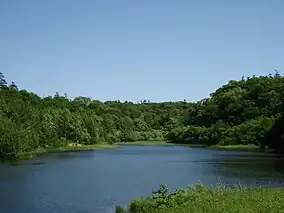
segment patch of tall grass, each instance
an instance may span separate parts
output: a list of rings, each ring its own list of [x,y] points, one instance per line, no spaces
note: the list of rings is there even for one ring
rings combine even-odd
[[[258,152],[262,151],[258,146],[252,145],[215,145],[213,146],[208,147],[211,148],[218,149],[222,150],[235,151],[254,152]]]
[[[284,188],[264,188],[260,187],[256,188],[249,188],[245,186],[238,185],[234,186],[227,186],[223,184],[218,184],[217,187],[207,187],[201,184],[191,186],[186,189],[180,189],[171,193],[170,194],[166,185],[161,185],[159,190],[153,191],[153,195],[151,197],[141,198],[141,200],[133,200],[129,206],[126,209],[119,206],[116,207],[116,213],[277,213],[284,212]]]
[[[135,146],[133,145],[142,146],[170,146],[175,145],[177,144],[170,143],[163,141],[135,141],[133,142],[120,142],[116,144],[121,145],[130,145]]]
[[[57,147],[40,147],[30,152],[24,152],[20,153],[16,156],[10,157],[8,155],[6,159],[3,159],[9,161],[20,160],[31,159],[38,156],[45,154],[51,153],[66,152],[72,152],[89,151],[94,150],[111,149],[120,148],[120,146],[115,144],[102,144],[84,145],[80,145],[68,144],[63,146]]]

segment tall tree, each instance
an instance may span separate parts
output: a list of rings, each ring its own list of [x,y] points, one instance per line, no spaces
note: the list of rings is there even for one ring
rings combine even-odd
[[[5,77],[1,71],[0,74],[0,87],[7,86],[7,81],[6,83]]]
[[[17,90],[18,90],[18,86],[14,83],[16,82],[12,82],[10,86],[10,88]]]

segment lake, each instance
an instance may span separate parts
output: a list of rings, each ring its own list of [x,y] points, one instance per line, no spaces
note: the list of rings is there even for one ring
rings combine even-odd
[[[272,187],[284,186],[284,159],[274,154],[251,153],[187,147],[183,146],[124,146],[119,149],[92,151],[48,154],[29,161],[22,161],[14,165],[0,164],[0,212],[9,213],[113,213],[115,204],[124,205],[129,204],[130,200],[144,196],[151,195],[153,189],[157,189],[160,184],[167,184],[171,190],[182,187],[186,187],[199,181],[207,185],[214,185],[218,182],[233,184],[239,183],[254,186],[262,185]]]

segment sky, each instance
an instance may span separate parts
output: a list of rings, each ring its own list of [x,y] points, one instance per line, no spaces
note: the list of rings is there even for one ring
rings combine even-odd
[[[61,95],[67,93],[69,97],[84,96],[103,101],[110,100],[134,101],[147,100],[152,102],[185,100],[196,101],[205,98],[219,87],[225,84],[230,80],[239,80],[242,76],[265,75],[272,73],[274,68],[284,72],[284,0],[278,0],[139,0],[0,0],[0,70],[5,76],[8,82],[15,81],[19,88],[28,90],[42,96],[54,95],[57,91]]]

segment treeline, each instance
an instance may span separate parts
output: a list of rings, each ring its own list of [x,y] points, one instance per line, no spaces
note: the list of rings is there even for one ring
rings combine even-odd
[[[87,97],[78,97],[72,100],[68,99],[67,94],[61,96],[57,93],[52,97],[48,97],[42,98],[35,94],[23,90],[19,90],[15,83],[9,85],[1,72],[0,81],[0,152],[2,157],[9,155],[16,156],[20,155],[24,152],[28,152],[40,147],[53,147],[64,146],[70,142],[84,144],[88,144],[111,143],[129,141],[164,140],[165,132],[169,127],[183,121],[184,115],[191,104],[185,102],[171,103],[150,103],[146,100],[136,104],[130,102],[108,101],[103,103],[97,100],[93,100]]]
[[[200,143],[210,145],[214,145],[218,144],[223,145],[244,145],[251,144],[256,145],[262,148],[268,148],[273,149],[278,152],[284,152],[284,108],[284,78],[276,71],[275,76],[269,75],[267,76],[253,77],[245,79],[243,78],[239,81],[232,81],[213,92],[208,99],[203,100],[193,105],[188,109],[188,113],[183,125],[177,127],[170,130],[167,135],[168,140],[175,142]]]
[[[180,143],[200,143],[209,145],[216,144],[254,144],[262,147],[266,146],[279,150],[283,150],[283,122],[284,78],[277,73],[273,76],[254,77],[237,81],[231,81],[211,94],[209,98],[196,103],[189,103],[185,101],[176,102],[154,103],[145,100],[138,103],[114,101],[101,102],[87,97],[78,97],[72,100],[68,98],[67,94],[61,95],[57,93],[53,96],[42,98],[25,90],[19,90],[15,83],[8,84],[4,76],[0,72],[0,157],[17,156],[40,147],[53,147],[64,146],[70,142],[84,144],[113,143],[127,141],[156,140],[165,140]]]

